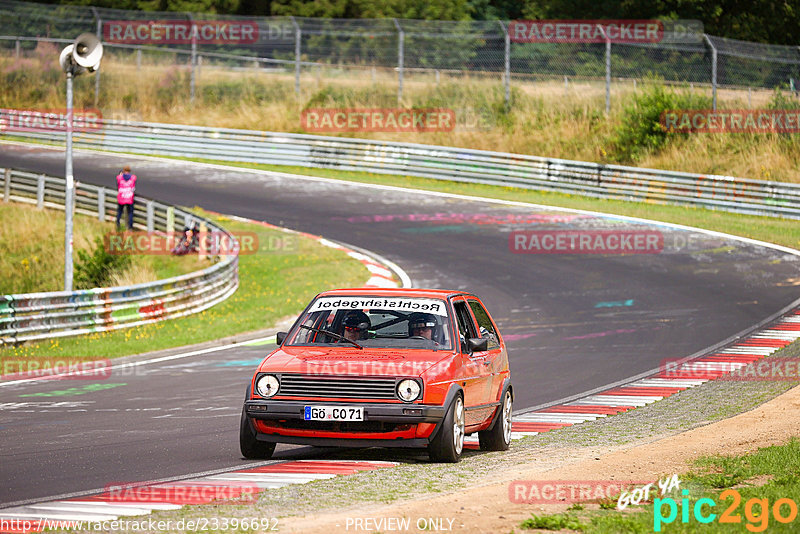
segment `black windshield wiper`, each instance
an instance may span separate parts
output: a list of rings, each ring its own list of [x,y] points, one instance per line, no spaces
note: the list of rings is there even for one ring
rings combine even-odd
[[[300,325],[300,329],[301,328],[327,335],[329,335],[337,339],[350,343],[359,349],[363,351],[363,347],[354,341],[347,338],[339,334],[326,330],[311,327],[304,325]]]

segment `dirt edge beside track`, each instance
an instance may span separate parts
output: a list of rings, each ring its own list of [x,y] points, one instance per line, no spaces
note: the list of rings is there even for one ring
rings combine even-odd
[[[429,495],[385,505],[360,505],[333,513],[281,518],[281,531],[294,533],[373,532],[381,529],[360,529],[355,521],[359,517],[379,521],[383,518],[409,518],[411,527],[407,532],[418,532],[415,523],[420,518],[438,518],[443,520],[443,526],[448,527],[448,519],[454,519],[451,531],[468,533],[511,532],[533,512],[538,514],[564,511],[569,504],[514,504],[509,500],[509,483],[516,480],[554,481],[559,480],[629,480],[654,481],[662,476],[686,471],[690,461],[701,456],[717,454],[741,455],[767,446],[784,443],[800,432],[800,386],[794,388],[748,412],[711,424],[642,444],[627,444],[602,451],[584,448],[561,450],[558,458],[540,458],[498,473],[489,480],[476,481],[473,487],[441,495]],[[390,523],[383,523],[385,532]]]

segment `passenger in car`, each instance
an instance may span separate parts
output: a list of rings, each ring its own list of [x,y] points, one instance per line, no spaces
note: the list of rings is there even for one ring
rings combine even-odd
[[[436,319],[432,314],[417,312],[410,315],[408,323],[409,327],[409,337],[420,337],[440,343],[439,336],[437,334],[437,329],[438,323]]]

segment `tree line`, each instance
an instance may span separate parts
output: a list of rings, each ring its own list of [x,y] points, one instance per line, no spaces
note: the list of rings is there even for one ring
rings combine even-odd
[[[695,19],[703,22],[706,33],[741,40],[774,44],[799,45],[796,30],[800,25],[800,0],[650,0],[643,2],[635,0],[351,0],[38,0],[45,4],[78,5],[149,11],[183,11],[251,16],[286,16],[344,18],[392,18],[466,21],[471,20],[564,19]]]

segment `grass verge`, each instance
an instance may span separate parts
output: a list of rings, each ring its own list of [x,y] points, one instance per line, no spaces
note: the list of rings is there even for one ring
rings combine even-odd
[[[235,221],[195,209],[198,214],[215,221],[229,230],[236,232],[255,232],[261,245],[255,254],[241,254],[239,262],[239,288],[229,299],[203,312],[185,318],[163,321],[144,326],[114,331],[28,344],[0,349],[0,362],[11,360],[18,362],[36,359],[45,362],[68,356],[72,360],[89,360],[116,357],[203,342],[240,333],[259,330],[273,326],[279,319],[299,313],[313,295],[332,286],[349,287],[362,285],[369,274],[363,266],[340,251],[320,245],[315,240],[254,224]],[[263,245],[278,242],[287,244],[281,248]],[[195,257],[186,259],[198,262]]]
[[[762,448],[752,454],[737,456],[718,455],[703,457],[696,460],[691,470],[679,476],[684,493],[675,490],[653,498],[652,503],[625,509],[575,510],[567,514],[535,515],[519,524],[521,529],[560,530],[565,529],[593,534],[604,534],[660,532],[764,532],[797,532],[797,497],[800,493],[800,439],[792,438],[788,443]]]
[[[0,279],[0,295],[36,292],[61,291],[64,286],[64,212],[48,209],[39,210],[34,206],[22,203],[0,203],[0,271],[3,275]],[[126,256],[131,260],[122,269],[109,273],[109,285],[128,285],[158,280],[187,273],[199,269],[197,258],[147,255]],[[76,288],[81,269],[81,263],[77,252],[82,250],[90,253],[96,248],[96,241],[114,230],[114,224],[76,213],[73,232],[75,254]]]

